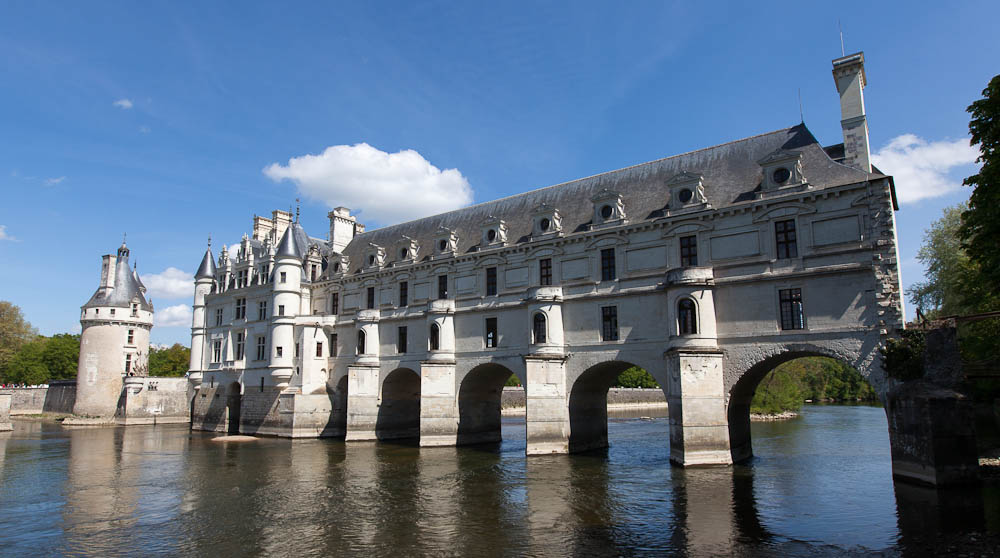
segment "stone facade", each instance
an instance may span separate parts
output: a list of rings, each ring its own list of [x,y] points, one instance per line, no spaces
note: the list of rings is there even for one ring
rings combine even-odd
[[[254,218],[254,231],[216,259],[209,249],[197,274],[192,337],[191,381],[200,387],[193,414],[195,428],[290,436],[343,435],[348,441],[419,437],[421,445],[448,445],[494,441],[499,437],[502,385],[513,373],[525,387],[527,454],[578,452],[607,445],[607,392],[619,373],[635,364],[656,377],[669,404],[672,460],[681,465],[727,464],[751,455],[748,404],[758,381],[777,364],[797,356],[827,355],[854,365],[883,395],[889,387],[880,366],[878,348],[903,322],[896,255],[893,180],[869,165],[867,138],[845,128],[845,145],[824,147],[801,125],[402,224],[366,231],[344,207],[330,212],[329,239],[311,238],[289,212]],[[863,57],[833,62],[845,122],[863,114]]]

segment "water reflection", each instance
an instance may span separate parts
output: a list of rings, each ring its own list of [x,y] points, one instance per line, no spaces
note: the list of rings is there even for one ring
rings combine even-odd
[[[948,494],[891,483],[884,414],[856,408],[824,408],[809,412],[797,423],[754,425],[755,460],[749,465],[718,469],[680,469],[669,465],[667,420],[612,419],[609,424],[610,449],[579,455],[524,458],[524,422],[505,417],[502,443],[460,448],[421,448],[406,444],[269,439],[239,444],[212,441],[213,434],[192,432],[183,427],[150,427],[68,430],[53,424],[19,422],[14,433],[0,435],[0,555],[46,554],[120,556],[146,554],[197,556],[466,555],[615,555],[656,551],[695,556],[716,554],[771,555],[897,549],[914,552],[938,534],[984,527],[982,492]]]

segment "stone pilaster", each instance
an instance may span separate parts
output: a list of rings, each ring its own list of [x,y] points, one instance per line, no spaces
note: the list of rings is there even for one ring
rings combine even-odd
[[[456,390],[456,372],[454,363],[425,361],[421,363],[420,424],[420,446],[455,446],[457,441],[459,418]]]
[[[376,425],[378,417],[379,368],[373,366],[351,365],[348,369],[348,393],[347,420],[345,441],[376,440]]]
[[[668,399],[670,430],[671,461],[682,466],[711,465],[732,465],[723,376],[723,353],[716,349],[684,349],[671,349],[666,355],[669,382]]]
[[[12,393],[8,391],[0,391],[0,431],[8,431],[12,430],[12,425],[10,421],[9,415],[12,399]]]
[[[570,427],[568,405],[568,391],[566,377],[566,358],[543,356],[524,356],[526,367],[526,455],[538,455],[568,453]]]

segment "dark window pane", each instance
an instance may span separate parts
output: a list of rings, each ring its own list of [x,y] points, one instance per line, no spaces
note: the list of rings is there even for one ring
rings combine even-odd
[[[497,318],[486,318],[486,324],[485,343],[487,348],[495,348],[497,345]]]
[[[602,321],[602,339],[605,341],[615,341],[619,339],[618,333],[617,312],[617,307],[613,306],[601,307]]]
[[[486,296],[495,296],[497,293],[497,267],[491,267],[486,269]]]
[[[680,238],[681,267],[698,266],[697,253],[697,247],[696,236],[686,236]]]
[[[533,333],[534,343],[547,343],[546,326],[546,320],[544,314],[540,313],[536,313],[533,318]]]
[[[801,289],[796,288],[794,289],[785,289],[779,291],[781,330],[791,330],[804,329],[804,315],[801,294]]]
[[[552,260],[549,258],[539,260],[539,269],[540,285],[544,286],[548,286],[552,284]]]
[[[447,275],[443,275],[438,277],[438,299],[446,299],[448,295],[447,287],[448,281]]]
[[[616,278],[615,261],[615,252],[614,248],[610,248],[601,250],[601,280],[612,280]]]
[[[776,245],[777,257],[779,259],[793,258],[797,257],[797,247],[795,219],[778,221],[775,224]]]

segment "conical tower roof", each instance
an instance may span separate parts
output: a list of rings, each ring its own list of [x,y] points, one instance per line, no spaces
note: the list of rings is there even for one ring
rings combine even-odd
[[[216,272],[216,268],[213,257],[210,246],[206,251],[206,252],[195,276],[196,279],[209,278],[209,279],[214,278]]]

